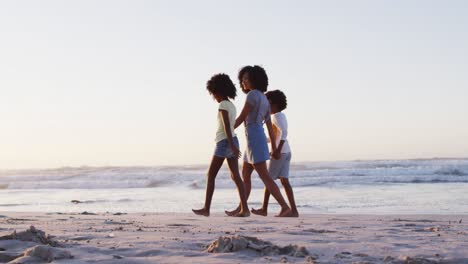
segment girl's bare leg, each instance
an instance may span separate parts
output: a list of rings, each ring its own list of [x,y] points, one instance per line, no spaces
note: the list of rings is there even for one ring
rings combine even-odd
[[[251,191],[251,176],[254,169],[253,165],[244,161],[243,163],[242,172],[243,183],[245,188],[246,194],[246,200],[247,202]],[[225,212],[228,216],[232,216],[238,214],[240,210],[240,204],[237,208],[231,211],[225,211]]]
[[[205,206],[201,209],[192,209],[193,212],[198,215],[209,216],[210,214],[210,208],[213,195],[215,187],[215,179],[223,163],[225,158],[221,157],[213,156],[207,175],[206,185],[206,189]]]
[[[231,172],[231,177],[235,183],[239,193],[240,201],[240,212],[233,216],[236,216],[241,217],[245,217],[250,216],[250,212],[247,203],[246,191],[245,190],[244,184],[239,173],[238,162],[239,161],[235,158],[234,158],[226,160],[228,161],[228,165]]]
[[[253,165],[255,169],[259,175],[264,184],[267,189],[271,194],[277,201],[281,207],[281,211],[280,212],[277,216],[282,217],[288,217],[292,216],[292,212],[291,210],[282,196],[280,190],[276,184],[270,176],[267,167],[266,162],[261,162]]]

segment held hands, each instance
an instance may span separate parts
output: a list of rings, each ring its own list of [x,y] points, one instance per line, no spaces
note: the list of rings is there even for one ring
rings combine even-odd
[[[231,149],[235,157],[238,159],[241,157],[241,153],[239,149],[234,145],[231,145]]]
[[[271,158],[278,160],[281,158],[281,152],[277,149],[274,150],[274,151],[270,153]]]

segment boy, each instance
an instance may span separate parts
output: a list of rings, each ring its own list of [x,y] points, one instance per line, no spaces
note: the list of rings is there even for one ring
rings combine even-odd
[[[265,94],[269,101],[270,102],[273,128],[275,135],[277,149],[271,154],[274,158],[270,160],[269,169],[270,176],[275,180],[279,178],[285,190],[290,204],[293,218],[299,216],[294,197],[293,191],[288,179],[289,177],[289,170],[291,158],[291,150],[287,140],[288,130],[288,126],[286,116],[282,111],[287,108],[287,99],[283,92],[279,90],[273,90],[275,91],[270,91]],[[252,209],[252,213],[259,215],[266,216],[267,212],[270,193],[265,189],[263,205],[261,209]]]

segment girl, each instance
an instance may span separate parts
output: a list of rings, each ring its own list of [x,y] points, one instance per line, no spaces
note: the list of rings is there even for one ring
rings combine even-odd
[[[239,73],[242,91],[247,92],[247,98],[243,109],[236,121],[234,127],[237,128],[241,123],[245,124],[247,143],[247,148],[244,159],[242,174],[246,192],[246,196],[248,200],[251,188],[251,175],[254,169],[258,173],[266,188],[280,204],[281,210],[277,216],[284,217],[292,216],[292,212],[282,196],[278,187],[269,175],[266,163],[270,156],[267,141],[262,124],[265,120],[271,140],[272,153],[277,153],[275,137],[273,131],[270,116],[270,108],[269,101],[263,93],[266,92],[268,84],[268,78],[264,69],[259,66],[245,66]],[[240,206],[233,211],[225,211],[229,215],[235,215],[243,208]]]
[[[218,119],[218,129],[216,135],[216,147],[207,175],[207,180],[205,204],[203,208],[198,210],[192,209],[193,212],[198,215],[209,216],[212,197],[214,192],[215,184],[215,179],[225,159],[227,159],[228,165],[231,173],[231,177],[234,181],[238,190],[240,198],[240,210],[231,216],[246,217],[250,215],[247,203],[245,189],[239,173],[238,162],[240,155],[238,139],[234,133],[234,126],[236,114],[236,108],[229,98],[234,99],[236,96],[236,89],[233,83],[227,74],[216,74],[207,83],[207,89],[209,92],[219,104]]]

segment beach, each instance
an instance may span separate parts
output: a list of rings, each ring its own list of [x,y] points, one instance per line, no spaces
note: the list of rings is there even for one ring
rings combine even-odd
[[[79,264],[240,263],[405,264],[468,264],[468,14],[468,1],[147,1],[24,1],[0,1],[0,73],[0,132],[0,264]]]
[[[291,167],[291,180],[300,214],[300,218],[275,218],[280,208],[274,199],[270,199],[269,215],[265,217],[253,215],[247,218],[232,218],[224,215],[224,210],[234,209],[240,199],[225,167],[217,177],[210,217],[195,216],[191,208],[201,208],[204,202],[206,166],[112,167],[71,167],[34,170],[0,171],[0,252],[0,263],[97,263],[425,263],[468,263],[468,165],[468,159],[429,159],[425,160],[391,160],[295,163]],[[249,201],[249,208],[260,208],[263,196],[263,185],[255,173],[252,179],[253,188]]]
[[[0,215],[0,258],[3,262],[20,263],[45,263],[49,260],[53,263],[468,263],[468,215],[462,215],[302,215],[298,218],[284,218],[253,216],[246,218],[233,218],[217,213],[209,217],[202,217],[187,213],[96,213],[91,212],[71,213],[55,213],[7,212]],[[42,259],[35,255],[24,257],[24,252],[33,247],[46,244],[48,255]],[[46,241],[18,241],[25,234],[40,234],[40,230],[45,231]],[[16,239],[11,235],[16,231]]]

